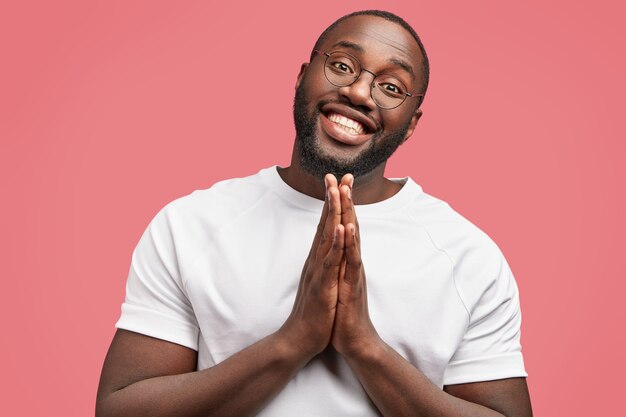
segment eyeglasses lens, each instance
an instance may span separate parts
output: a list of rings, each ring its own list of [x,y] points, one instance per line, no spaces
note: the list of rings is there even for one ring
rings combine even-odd
[[[342,87],[350,85],[358,79],[361,73],[361,67],[359,62],[353,57],[347,54],[340,52],[332,52],[326,59],[324,70],[324,74],[330,83],[338,87]],[[397,107],[402,104],[406,97],[407,89],[403,83],[395,77],[384,74],[380,74],[374,79],[371,88],[371,95],[373,100],[379,107],[389,109]]]

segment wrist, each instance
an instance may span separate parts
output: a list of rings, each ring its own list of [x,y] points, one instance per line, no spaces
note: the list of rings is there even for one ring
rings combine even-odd
[[[385,354],[387,347],[386,343],[376,334],[370,338],[362,339],[357,343],[356,343],[339,353],[349,362],[354,361],[369,363],[377,362]]]
[[[271,336],[274,338],[276,346],[281,356],[287,361],[301,367],[307,364],[313,357],[319,353],[319,349],[317,349],[310,343],[308,343],[306,338],[299,335],[298,332],[293,330],[286,326],[283,326]]]

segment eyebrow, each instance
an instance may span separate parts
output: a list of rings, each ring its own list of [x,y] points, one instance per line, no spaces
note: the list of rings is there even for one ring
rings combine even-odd
[[[343,40],[338,42],[333,45],[332,44],[332,48],[339,47],[344,47],[359,52],[364,52],[364,49],[359,45],[355,43],[348,41]]]
[[[409,64],[402,60],[396,58],[392,58],[391,57],[390,62],[400,67],[410,74],[413,80],[415,80],[415,74],[412,68]]]
[[[341,47],[347,48],[360,53],[365,53],[364,48],[357,44],[352,42],[343,40],[336,43],[332,45],[332,48]],[[416,78],[415,73],[411,65],[403,60],[396,58],[392,58],[388,61],[395,65],[400,67],[410,74],[413,80]]]

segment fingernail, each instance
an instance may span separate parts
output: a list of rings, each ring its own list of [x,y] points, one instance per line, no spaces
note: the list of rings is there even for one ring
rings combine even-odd
[[[350,187],[346,186],[347,190],[347,195],[349,200],[353,199],[352,198],[352,191]]]
[[[354,182],[354,178],[355,177],[351,176],[349,184],[350,188],[351,189],[352,189]]]

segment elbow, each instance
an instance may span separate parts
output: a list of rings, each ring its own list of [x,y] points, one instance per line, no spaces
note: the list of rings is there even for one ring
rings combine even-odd
[[[115,417],[115,413],[114,413],[110,403],[111,403],[109,396],[105,395],[102,395],[99,393],[96,399],[95,410],[95,417]]]
[[[123,416],[128,415],[128,412],[124,412],[125,410],[116,403],[113,394],[104,394],[98,393],[96,400],[95,409],[95,417],[119,417]]]

